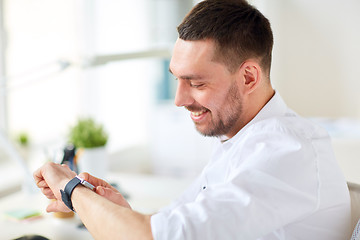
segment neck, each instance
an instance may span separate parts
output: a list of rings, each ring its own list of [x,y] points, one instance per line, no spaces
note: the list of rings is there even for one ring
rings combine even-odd
[[[246,124],[252,120],[260,111],[269,101],[274,95],[275,93],[274,89],[270,86],[267,87],[261,88],[260,88],[248,95],[247,104],[245,105],[249,107],[248,108],[245,114],[246,114],[246,118],[247,120]]]
[[[243,98],[243,109],[242,114],[237,124],[237,128],[234,128],[230,133],[225,135],[230,139],[231,138],[235,135],[257,115],[260,111],[274,95],[275,93],[274,89],[270,86],[269,87],[263,88],[259,88],[247,96],[248,97]]]

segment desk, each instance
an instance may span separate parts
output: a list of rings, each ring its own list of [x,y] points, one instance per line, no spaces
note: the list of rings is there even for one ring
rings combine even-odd
[[[18,192],[5,197],[0,198],[0,212],[1,216],[0,223],[0,239],[8,240],[13,239],[26,234],[39,234],[53,240],[92,239],[88,231],[77,227],[81,222],[78,216],[68,219],[59,219],[52,216],[54,215],[44,212],[49,200],[41,194],[28,195],[22,192]],[[160,208],[168,204],[180,194],[191,183],[192,179],[180,179],[148,175],[118,173],[109,175],[108,181],[117,183],[123,191],[129,195],[129,202],[133,209],[139,212],[150,214],[155,212]],[[43,212],[43,217],[39,219],[28,222],[13,222],[3,217],[5,211],[18,208],[25,208],[36,209]]]

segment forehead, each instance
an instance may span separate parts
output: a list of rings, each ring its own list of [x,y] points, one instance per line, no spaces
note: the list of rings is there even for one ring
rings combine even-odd
[[[213,56],[215,48],[213,41],[209,40],[186,41],[181,39],[178,39],[175,44],[170,64],[170,71],[176,76],[184,74],[189,74],[193,73],[197,71],[201,71],[205,70],[209,71],[212,65],[219,64],[213,61]]]

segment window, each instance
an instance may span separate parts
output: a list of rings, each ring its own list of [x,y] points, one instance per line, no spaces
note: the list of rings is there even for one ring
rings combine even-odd
[[[192,5],[192,1],[142,0],[137,1],[123,0],[108,0],[104,1],[86,0],[58,0],[49,2],[45,0],[2,0],[3,5],[5,34],[1,38],[6,40],[6,51],[2,53],[6,62],[6,77],[2,78],[7,83],[6,98],[1,99],[1,111],[7,110],[7,117],[2,123],[7,122],[7,130],[11,138],[21,132],[28,132],[32,145],[43,158],[53,158],[52,149],[62,147],[66,140],[69,127],[81,116],[91,116],[104,124],[106,129],[111,133],[108,147],[110,152],[148,141],[148,117],[154,105],[158,103],[159,96],[172,97],[168,86],[164,88],[165,75],[164,67],[168,62],[172,46],[177,36],[175,27]],[[94,60],[105,60],[112,60],[105,64],[94,65]]]

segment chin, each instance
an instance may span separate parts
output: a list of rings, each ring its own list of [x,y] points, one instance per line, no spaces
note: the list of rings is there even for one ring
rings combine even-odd
[[[200,129],[197,127],[196,126],[196,130],[202,135],[206,137],[217,137],[222,135],[223,134],[218,134],[213,131],[205,130],[207,129],[203,130],[205,129]]]

